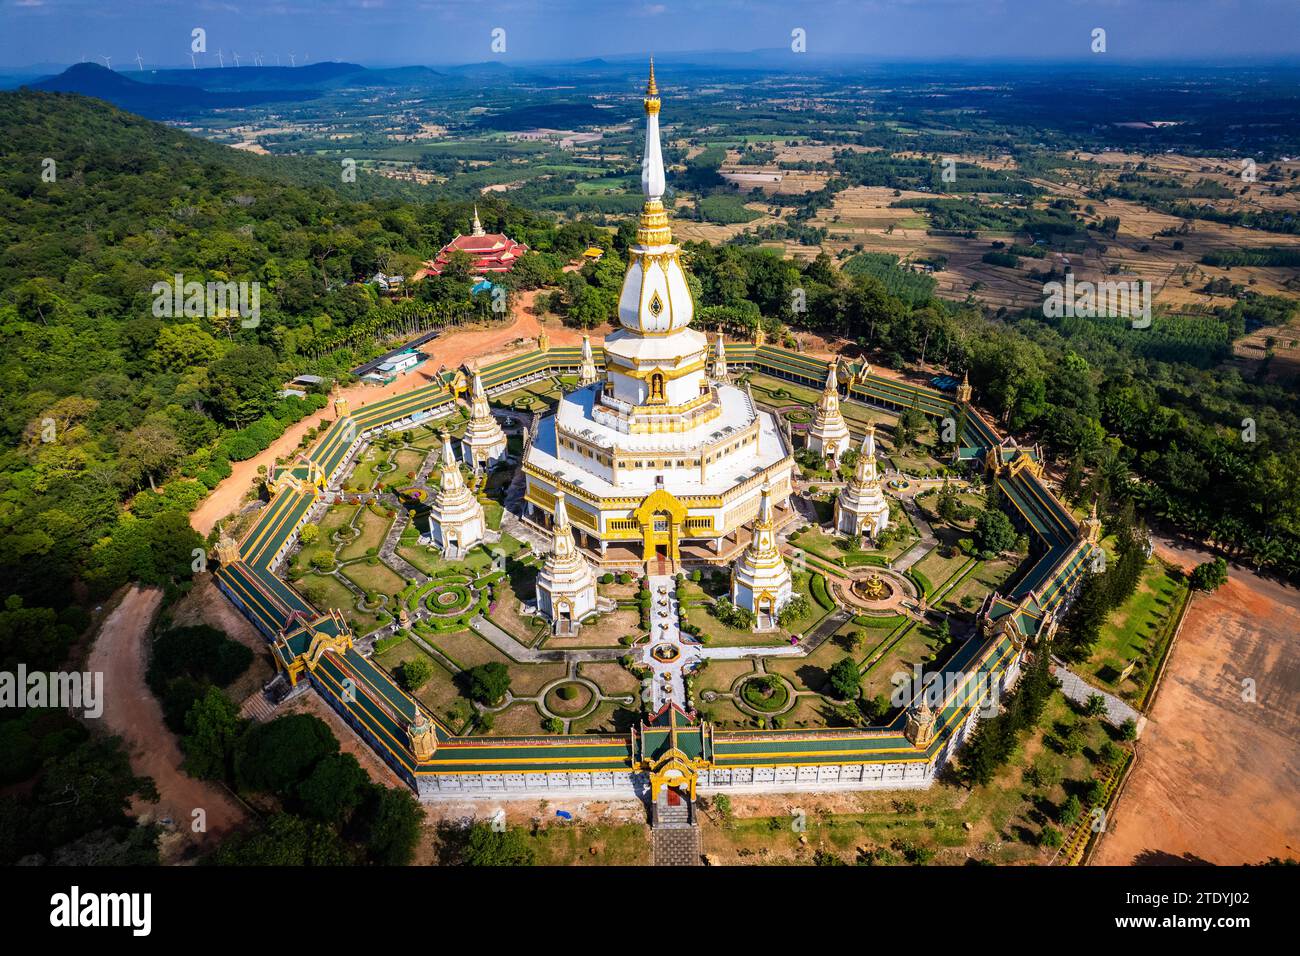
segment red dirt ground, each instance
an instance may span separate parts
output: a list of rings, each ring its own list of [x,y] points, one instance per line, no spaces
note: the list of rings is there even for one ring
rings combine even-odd
[[[135,773],[153,778],[159,794],[157,805],[133,801],[132,813],[156,819],[171,818],[176,827],[165,834],[160,845],[164,862],[175,862],[190,847],[203,847],[245,820],[246,810],[223,789],[188,776],[181,768],[182,756],[176,737],[164,726],[161,707],[145,683],[146,643],[152,624],[161,604],[161,590],[131,587],[103,623],[88,660],[88,670],[104,673],[104,712],[99,722],[104,730],[123,737]],[[200,807],[206,812],[206,833],[191,833],[192,811]]]
[[[1184,619],[1138,748],[1139,759],[1092,862],[1097,865],[1206,862],[1223,865],[1259,862],[1271,857],[1300,858],[1300,624],[1300,595],[1293,589],[1232,566],[1228,584],[1213,594],[1196,594]],[[1164,542],[1157,546],[1160,556],[1189,568],[1208,556]],[[1255,703],[1243,701],[1243,680],[1255,681]]]

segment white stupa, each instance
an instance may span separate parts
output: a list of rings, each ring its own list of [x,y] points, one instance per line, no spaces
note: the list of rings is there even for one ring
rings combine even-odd
[[[429,518],[432,541],[449,560],[459,560],[468,549],[484,540],[485,521],[482,506],[466,485],[460,470],[460,465],[453,452],[450,437],[444,432],[443,440],[440,488],[431,501]]]
[[[471,416],[462,439],[462,451],[465,462],[473,468],[489,468],[505,458],[507,453],[507,439],[499,423],[492,414],[479,373],[475,370],[471,389],[472,401]]]
[[[874,538],[887,527],[889,519],[889,506],[884,495],[878,473],[875,452],[875,426],[872,422],[868,427],[859,454],[854,474],[836,500],[834,516],[834,524],[837,531],[850,536]]]
[[[838,467],[840,457],[850,447],[851,437],[840,410],[838,390],[838,358],[831,363],[823,392],[817,403],[815,417],[808,434],[808,447],[829,461],[833,467]]]
[[[755,630],[774,628],[780,611],[792,596],[792,581],[790,572],[778,546],[770,490],[765,484],[761,492],[758,514],[754,522],[752,540],[740,559],[733,567],[731,582],[731,599],[734,604],[752,611],[756,617]]]
[[[582,339],[582,359],[579,372],[579,386],[585,386],[593,384],[598,380],[598,373],[595,363],[589,336],[584,332]]]
[[[572,533],[565,503],[565,495],[561,492],[555,498],[552,532],[552,548],[537,578],[535,587],[537,611],[550,620],[556,634],[575,634],[580,621],[596,609],[597,594],[595,574],[591,565],[578,549]]]
[[[539,418],[520,467],[525,476],[524,517],[543,525],[558,492],[565,491],[578,540],[612,567],[637,559],[671,574],[685,561],[737,551],[737,532],[756,513],[760,486],[768,484],[778,516],[790,496],[794,458],[777,416],[759,406],[746,388],[711,378],[710,365],[717,359],[711,339],[692,325],[696,307],[664,200],[667,185],[659,132],[660,96],[652,67],[645,93],[645,153],[640,175],[644,200],[619,297],[616,328],[602,339],[603,367],[594,382],[563,393],[552,412]]]
[[[718,331],[717,337],[712,360],[711,377],[714,382],[725,383],[730,382],[730,376],[726,358],[724,338],[722,332]]]

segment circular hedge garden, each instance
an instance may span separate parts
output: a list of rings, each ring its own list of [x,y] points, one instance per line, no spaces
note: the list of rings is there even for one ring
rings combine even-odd
[[[474,597],[468,586],[457,582],[441,582],[424,596],[424,604],[432,614],[440,616],[456,616],[469,610],[473,603]]]
[[[592,705],[593,693],[587,685],[576,682],[565,682],[550,688],[545,697],[545,706],[550,713],[563,717],[571,717],[583,714]]]
[[[789,690],[785,682],[774,675],[750,677],[740,686],[740,698],[750,707],[756,710],[771,713],[782,711],[787,705],[790,699]]]

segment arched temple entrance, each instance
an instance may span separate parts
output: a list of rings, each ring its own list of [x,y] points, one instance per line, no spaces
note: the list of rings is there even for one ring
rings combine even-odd
[[[640,526],[643,540],[643,561],[650,562],[662,559],[674,565],[680,561],[680,538],[687,514],[687,508],[675,496],[663,489],[658,489],[647,496],[633,514]]]

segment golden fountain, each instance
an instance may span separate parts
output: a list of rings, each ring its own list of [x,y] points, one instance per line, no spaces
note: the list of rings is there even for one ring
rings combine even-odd
[[[884,600],[891,594],[892,590],[879,575],[872,573],[863,581],[858,582],[858,590],[866,599],[876,601]]]

